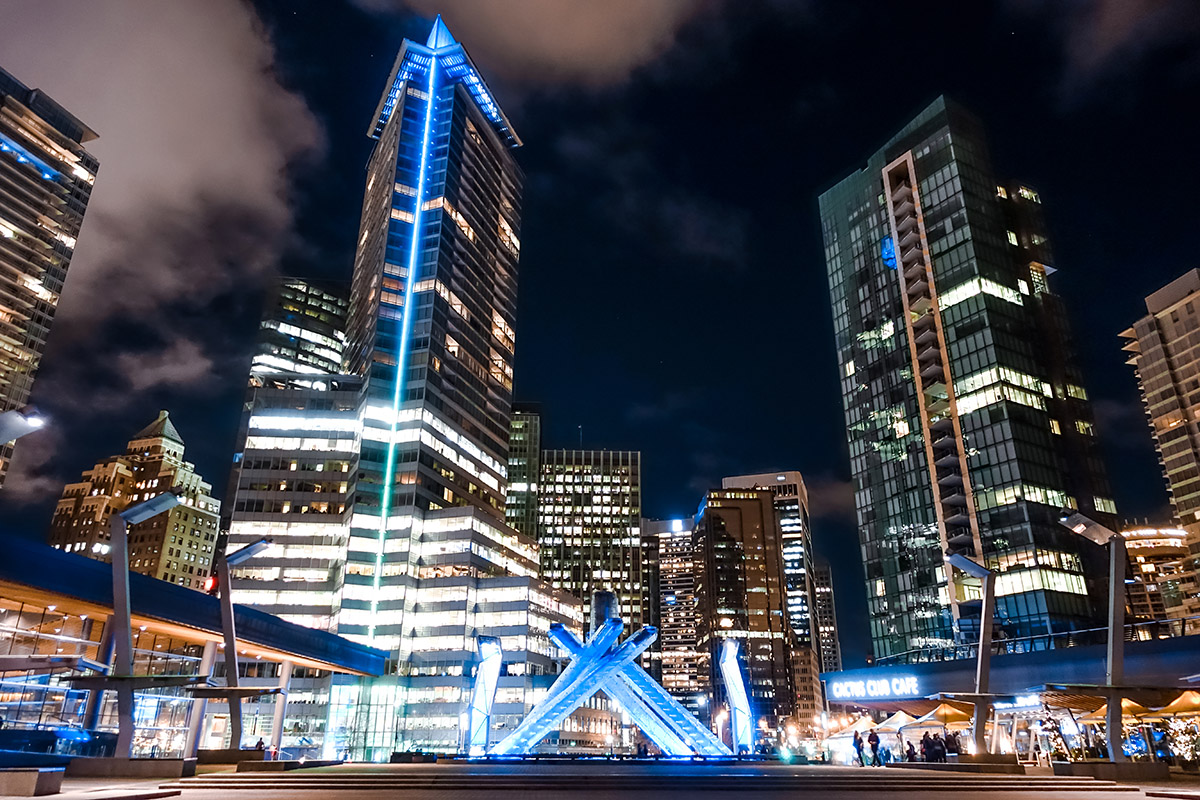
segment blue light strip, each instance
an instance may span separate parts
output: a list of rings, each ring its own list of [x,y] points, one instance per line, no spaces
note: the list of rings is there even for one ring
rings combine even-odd
[[[0,134],[0,151],[13,153],[19,163],[27,163],[32,165],[40,171],[42,179],[53,180],[61,174],[47,163],[30,152],[14,140]]]
[[[395,438],[398,427],[398,417],[403,395],[403,388],[411,329],[414,321],[414,291],[421,247],[421,226],[427,179],[427,169],[431,140],[432,122],[435,109],[437,60],[433,57],[428,68],[427,105],[424,124],[419,172],[412,226],[412,238],[406,282],[400,341],[396,361],[390,430],[384,476],[384,486],[380,511],[380,522],[371,605],[372,621],[368,630],[368,640],[374,640],[383,559],[395,474],[396,445]]]

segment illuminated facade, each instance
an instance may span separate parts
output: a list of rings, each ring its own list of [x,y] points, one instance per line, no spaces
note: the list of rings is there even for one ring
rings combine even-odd
[[[510,425],[508,471],[509,481],[505,509],[507,523],[527,536],[537,538],[540,467],[541,461],[541,415],[538,408],[531,404],[515,404]]]
[[[836,607],[831,566],[828,562],[819,559],[814,561],[812,572],[814,589],[814,619],[820,644],[821,672],[833,672],[842,670],[842,663],[836,615]]]
[[[1140,620],[1162,620],[1178,614],[1182,603],[1181,594],[1187,574],[1184,569],[1188,566],[1187,532],[1180,528],[1155,528],[1135,527],[1121,530],[1130,564],[1126,584],[1129,615]]]
[[[1166,598],[1168,613],[1174,617],[1200,616],[1200,440],[1200,350],[1194,346],[1200,335],[1200,271],[1193,269],[1145,299],[1148,314],[1120,335],[1127,340],[1124,349],[1131,354],[1128,363],[1135,367],[1143,403],[1162,465],[1175,517],[1187,532],[1186,543],[1188,551],[1177,588]]]
[[[251,408],[229,541],[232,547],[270,535],[274,547],[234,571],[235,599],[391,652],[395,673],[368,681],[335,678],[327,687],[323,752],[384,761],[394,750],[460,751],[470,739],[464,712],[470,696],[479,635],[498,638],[505,654],[491,711],[493,730],[511,729],[549,682],[555,653],[546,635],[552,622],[583,633],[579,601],[540,582],[537,541],[505,522],[522,174],[511,153],[520,143],[469,58],[439,18],[425,44],[405,40],[369,129],[375,145],[368,162],[360,231],[351,289],[342,376],[331,376],[319,389],[295,388],[306,381],[280,380],[285,388],[261,387]]]
[[[722,489],[746,488],[767,490],[773,495],[776,514],[781,530],[788,617],[796,643],[792,650],[797,717],[806,725],[812,723],[823,708],[819,675],[821,671],[820,643],[813,617],[815,594],[812,572],[813,551],[807,492],[802,475],[797,470],[728,477],[722,479]]]
[[[958,106],[940,97],[868,159],[867,164],[819,197],[846,424],[867,587],[873,650],[877,659],[905,659],[976,636],[980,588],[960,576],[948,584],[947,550],[976,554],[998,572],[997,625],[1007,639],[1089,628],[1103,624],[1104,570],[1099,550],[1058,524],[1059,510],[1070,506],[1115,529],[1116,511],[1096,443],[1092,411],[1074,358],[1063,305],[1047,284],[1053,270],[1037,192],[1023,186],[1003,187],[994,179],[980,123]]]
[[[645,581],[641,534],[641,509],[640,452],[591,450],[542,450],[538,532],[543,580],[583,600],[585,616],[589,614],[593,591],[613,591],[620,600],[619,615],[636,628],[646,623],[643,592]]]
[[[697,647],[708,653],[707,702],[708,720],[719,725],[722,711],[728,712],[731,700],[718,677],[723,642],[733,639],[745,642],[741,653],[748,684],[751,713],[777,727],[796,712],[793,663],[795,642],[787,616],[786,579],[782,554],[782,532],[775,507],[774,496],[769,490],[713,490],[706,495],[696,517],[693,540],[697,618]]]
[[[97,137],[95,133],[40,90],[29,88],[0,68],[0,261],[6,278],[0,285],[0,412],[24,407],[28,401],[83,221],[98,166],[98,161],[83,146]],[[4,480],[12,453],[12,444],[0,444],[0,484]]]
[[[656,537],[658,542],[658,640],[661,662],[661,684],[693,713],[699,715],[708,701],[709,669],[709,652],[698,647],[698,612],[696,603],[693,537],[693,518],[665,520],[642,520],[644,537]]]
[[[212,486],[196,473],[194,465],[184,460],[184,443],[166,411],[161,411],[156,420],[133,436],[123,454],[107,458],[83,473],[81,481],[66,485],[51,522],[49,544],[57,549],[101,560],[109,561],[111,516],[134,504],[179,486],[183,491],[180,504],[148,521],[128,526],[130,570],[199,591],[211,571],[217,539],[220,504],[211,495]]]
[[[341,373],[345,342],[346,316],[349,302],[340,287],[330,283],[285,276],[277,283],[268,313],[260,324],[259,340],[251,367],[252,384],[268,382],[278,373],[291,374],[335,375]]]

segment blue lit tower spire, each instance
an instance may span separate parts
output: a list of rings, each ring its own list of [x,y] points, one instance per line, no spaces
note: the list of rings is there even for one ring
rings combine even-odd
[[[420,557],[408,540],[417,538],[428,513],[450,508],[468,508],[502,526],[510,413],[521,175],[511,152],[520,142],[466,52],[438,16],[425,45],[405,40],[367,133],[377,141],[367,166],[367,184],[352,288],[345,370],[367,377],[360,463],[351,534],[351,557],[366,562],[354,569],[370,579],[361,591],[362,607],[351,610],[344,601],[340,632],[365,636],[379,646],[403,649],[404,611],[422,573]]]

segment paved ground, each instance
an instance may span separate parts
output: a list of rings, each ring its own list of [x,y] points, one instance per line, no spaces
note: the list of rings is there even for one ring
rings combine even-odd
[[[948,800],[1010,800],[1034,798],[1045,800],[1135,800],[1140,797],[1200,799],[1200,776],[1176,776],[1172,783],[1141,787],[1136,792],[1116,785],[1069,783],[1049,779],[1045,768],[1026,778],[995,775],[946,774],[866,768],[764,764],[640,764],[596,761],[561,763],[520,762],[484,764],[451,763],[420,765],[345,765],[269,774],[219,773],[218,780],[257,781],[252,787],[188,787],[188,781],[181,782],[181,800],[392,800],[546,800],[568,796],[575,800],[706,800],[732,797],[759,800],[863,800],[886,800],[890,798]],[[141,796],[158,789],[163,781],[123,781],[92,779],[68,779],[64,784],[64,800],[88,800]]]

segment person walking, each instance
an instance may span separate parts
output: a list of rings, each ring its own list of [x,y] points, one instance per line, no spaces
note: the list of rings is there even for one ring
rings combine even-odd
[[[935,733],[932,738],[931,743],[931,748],[933,751],[933,756],[932,761],[935,763],[946,763],[946,744],[939,734]]]
[[[912,742],[908,740],[906,750],[906,760],[911,763],[918,762],[917,753]]]
[[[853,738],[853,746],[856,752],[860,767],[861,766],[865,766],[864,755],[863,751],[864,747],[864,742],[859,732],[855,730]]]
[[[872,762],[874,766],[882,766],[879,749],[880,739],[876,730],[872,728],[869,733],[867,740],[871,750]]]
[[[933,756],[932,749],[932,740],[929,732],[927,730],[923,735],[920,744],[921,760],[924,762],[930,762]]]

